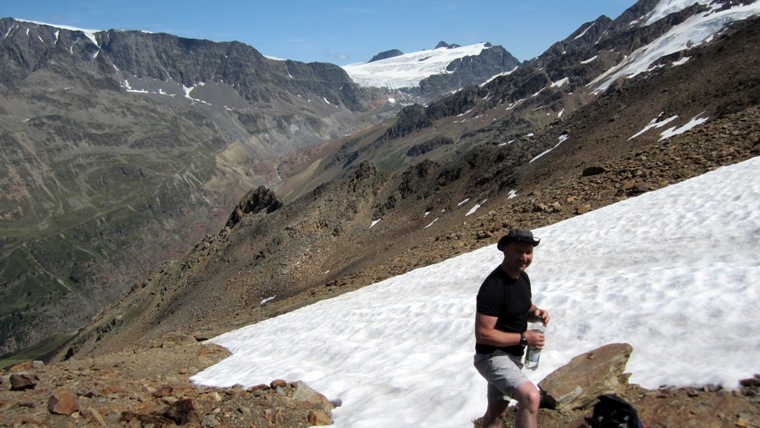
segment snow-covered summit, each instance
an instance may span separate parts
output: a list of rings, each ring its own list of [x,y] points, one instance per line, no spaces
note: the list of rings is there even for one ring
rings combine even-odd
[[[385,87],[393,89],[414,87],[419,85],[420,81],[432,75],[449,73],[447,69],[448,65],[455,60],[469,56],[476,56],[491,46],[486,43],[479,43],[472,45],[457,47],[442,47],[431,50],[426,50],[409,53],[377,61],[350,64],[342,67],[357,84],[367,87]]]

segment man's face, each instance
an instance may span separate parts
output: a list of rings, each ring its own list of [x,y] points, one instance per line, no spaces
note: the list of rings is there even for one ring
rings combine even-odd
[[[511,242],[502,248],[505,257],[503,265],[508,271],[517,273],[525,271],[532,262],[533,256],[534,245],[523,242]]]

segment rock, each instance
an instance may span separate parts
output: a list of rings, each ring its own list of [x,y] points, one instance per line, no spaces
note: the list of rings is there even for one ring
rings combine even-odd
[[[127,422],[128,426],[137,426],[135,427],[149,426],[164,427],[173,425],[175,422],[167,418],[160,415],[148,414],[142,414],[130,411],[123,411],[119,420],[121,422]]]
[[[92,425],[103,427],[107,427],[108,425],[103,416],[96,410],[92,408],[81,408],[80,411],[80,415]]]
[[[229,216],[226,226],[231,228],[241,221],[246,214],[253,213],[257,213],[263,211],[270,213],[280,208],[283,204],[277,198],[274,192],[268,189],[264,186],[259,186],[258,188],[250,190],[240,201]]]
[[[562,411],[587,407],[593,404],[599,395],[614,393],[619,394],[627,387],[629,374],[624,373],[625,368],[632,351],[632,346],[624,343],[606,345],[574,358],[568,363],[549,375],[538,384],[542,394],[542,403],[549,407]]]
[[[163,336],[162,348],[172,348],[181,345],[193,344],[197,343],[195,336],[187,334],[173,333],[169,333]]]
[[[34,374],[22,373],[14,373],[10,375],[11,391],[17,391],[35,388],[39,380],[38,376]]]
[[[577,207],[576,210],[576,214],[581,215],[589,212],[592,210],[592,206],[589,204],[584,204],[582,205]]]
[[[33,361],[29,360],[21,363],[19,363],[9,368],[10,373],[15,373],[28,371],[33,369],[34,368]]]
[[[324,395],[314,390],[302,381],[298,381],[293,384],[294,388],[294,391],[292,395],[292,399],[308,403],[312,408],[322,410],[329,415],[330,411],[334,409],[333,403],[327,399]]]
[[[173,390],[172,386],[168,385],[162,385],[162,386],[153,392],[152,395],[157,398],[160,398],[169,396],[172,394]]]
[[[325,426],[332,425],[333,422],[329,414],[319,411],[312,410],[309,413],[307,418],[309,423],[313,426]]]
[[[200,423],[202,417],[202,413],[198,408],[196,401],[192,399],[181,399],[172,404],[164,414],[165,417],[180,425],[188,423]]]
[[[278,387],[283,388],[287,386],[287,381],[286,381],[282,379],[276,379],[271,382],[270,385],[271,388],[276,388]]]
[[[48,409],[52,414],[66,415],[70,415],[80,410],[78,398],[74,392],[64,388],[54,389],[48,401]]]
[[[606,172],[606,171],[603,167],[597,166],[590,166],[592,167],[588,167],[583,170],[582,175],[584,177],[592,176],[601,174]]]

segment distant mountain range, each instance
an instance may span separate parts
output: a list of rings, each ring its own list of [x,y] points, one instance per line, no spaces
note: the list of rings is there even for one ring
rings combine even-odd
[[[304,63],[266,58],[253,48],[237,42],[218,43],[136,31],[92,31],[6,18],[0,20],[0,130],[3,196],[0,200],[0,227],[2,231],[0,263],[10,267],[0,273],[6,298],[0,308],[0,353],[27,347],[52,332],[71,333],[158,264],[181,256],[193,243],[222,227],[233,205],[251,188],[280,183],[294,162],[292,157],[283,165],[282,156],[342,137],[394,115],[404,105],[448,92],[448,86],[438,92],[359,87],[341,67],[325,63]],[[457,76],[481,83],[499,70],[483,69],[480,73]]]
[[[0,216],[3,298],[0,308],[0,351],[11,352],[37,345],[30,353],[43,355],[77,334],[58,354],[71,356],[138,343],[170,331],[214,331],[269,316],[318,298],[411,268],[408,255],[434,243],[461,242],[460,224],[483,224],[473,242],[487,242],[494,231],[519,217],[534,225],[558,219],[566,205],[582,211],[610,201],[609,188],[596,196],[582,193],[547,202],[540,197],[565,180],[602,174],[607,163],[656,147],[661,127],[687,133],[691,122],[716,123],[757,105],[756,54],[751,44],[730,43],[756,31],[757,2],[641,1],[613,20],[604,16],[583,26],[533,60],[520,64],[500,46],[444,46],[420,53],[380,55],[375,61],[347,66],[268,59],[247,45],[184,39],[169,35],[118,31],[86,32],[9,19],[0,19],[0,139],[2,150]],[[504,216],[461,217],[465,201],[477,201]],[[622,195],[632,195],[656,183],[638,183],[632,171],[633,184]],[[420,265],[446,255],[440,251],[414,257]]]

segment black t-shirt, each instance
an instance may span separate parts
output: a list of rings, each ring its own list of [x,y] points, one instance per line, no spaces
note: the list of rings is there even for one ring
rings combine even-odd
[[[530,309],[532,305],[532,296],[530,280],[526,273],[522,272],[518,279],[511,278],[499,266],[485,279],[479,290],[477,297],[477,312],[483,315],[498,317],[495,329],[506,332],[526,332]],[[499,349],[517,356],[523,356],[523,347],[519,345],[500,347],[484,344],[476,343],[476,354],[489,354]]]

